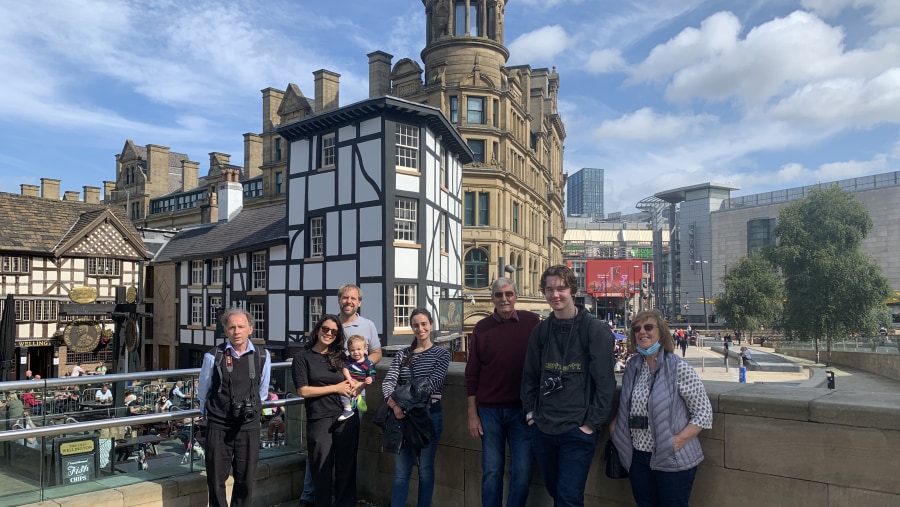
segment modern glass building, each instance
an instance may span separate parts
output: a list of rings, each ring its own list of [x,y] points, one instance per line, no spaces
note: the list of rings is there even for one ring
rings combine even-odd
[[[597,168],[583,168],[567,178],[567,216],[582,216],[604,218],[604,170]]]

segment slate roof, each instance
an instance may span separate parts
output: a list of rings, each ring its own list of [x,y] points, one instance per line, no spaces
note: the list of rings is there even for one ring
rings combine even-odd
[[[208,224],[182,229],[157,253],[152,262],[156,263],[208,258],[214,255],[222,256],[259,249],[264,247],[287,242],[288,238],[287,228],[286,205],[282,203],[242,210],[234,218],[227,222]]]
[[[143,243],[132,223],[124,214],[124,210],[108,208],[105,204],[91,204],[79,201],[56,200],[10,193],[0,193],[0,250],[24,252],[39,254],[62,255],[57,249],[70,239],[86,232],[86,228],[103,215],[107,213],[115,222],[117,227],[136,245],[143,249]]]

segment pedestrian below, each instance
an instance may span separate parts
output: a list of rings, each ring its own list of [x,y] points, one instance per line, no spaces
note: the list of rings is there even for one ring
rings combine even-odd
[[[678,340],[678,345],[682,352],[682,357],[686,357],[686,349],[687,351],[689,341],[687,337],[683,335],[679,335]]]
[[[398,352],[394,357],[381,386],[385,402],[399,421],[407,416],[391,396],[398,385],[408,382],[414,377],[421,378],[428,378],[431,391],[430,415],[434,430],[434,437],[418,456],[418,482],[417,507],[431,507],[435,481],[435,457],[442,430],[442,409],[441,404],[442,388],[449,366],[451,355],[448,350],[434,345],[431,338],[433,319],[431,313],[425,309],[414,309],[409,316],[410,325],[415,336],[410,346]],[[409,491],[410,479],[415,458],[415,451],[405,446],[394,458],[394,474],[391,497],[391,507],[405,507]]]
[[[751,350],[746,346],[742,346],[740,350],[741,352],[740,357],[741,355],[741,364],[743,367],[747,367],[752,358]]]
[[[730,347],[732,342],[730,334],[726,334],[725,338],[723,342],[724,354],[724,362],[727,369],[728,359]]]
[[[6,413],[0,412],[0,415],[4,415],[6,420],[5,425],[2,429],[11,429],[13,425],[23,417],[25,413],[25,407],[23,403],[14,392],[9,392],[5,403],[0,400],[0,409],[4,409]]]
[[[77,377],[86,374],[86,370],[82,367],[82,362],[80,361],[76,363],[76,364],[71,371],[70,376],[73,377]]]
[[[253,483],[259,456],[261,425],[261,400],[266,397],[271,371],[271,361],[265,349],[257,349],[250,340],[253,330],[254,319],[245,309],[233,307],[223,311],[221,318],[227,339],[225,343],[213,348],[204,355],[197,393],[200,409],[207,421],[205,452],[209,505],[215,507],[228,506],[225,483],[230,473],[234,479],[230,505],[234,507],[255,505],[252,499]]]
[[[510,452],[510,478],[506,506],[525,507],[531,476],[532,459],[529,428],[525,422],[519,390],[522,377],[529,336],[541,319],[535,314],[524,310],[516,310],[517,294],[516,284],[510,278],[500,277],[491,286],[494,313],[477,322],[470,336],[465,374],[467,391],[468,427],[471,436],[482,440],[482,472],[481,505],[485,507],[502,507],[506,445]]]
[[[184,384],[182,380],[178,380],[173,387],[170,394],[171,401],[181,407],[189,406],[190,402],[187,398],[187,396],[184,390]]]
[[[109,388],[108,384],[102,384],[101,388],[95,392],[95,401],[101,403],[113,403],[113,395]]]
[[[362,289],[358,286],[353,284],[345,284],[338,289],[338,301],[341,309],[338,317],[343,328],[343,335],[347,337],[355,335],[363,335],[366,339],[368,358],[373,364],[377,364],[382,357],[381,344],[374,322],[359,315],[359,310],[363,297]],[[315,492],[310,469],[310,461],[307,462],[303,489],[300,500],[300,507],[314,507]],[[343,347],[346,351],[348,343],[343,343]],[[365,399],[365,391],[359,394]]]
[[[698,436],[702,429],[712,429],[712,407],[703,383],[694,369],[676,354],[666,322],[656,309],[638,313],[628,334],[629,345],[639,353],[630,359],[623,379],[618,412],[609,429],[623,466],[628,470],[633,496],[638,507],[669,506],[688,506],[697,466],[704,459]]]
[[[299,395],[305,399],[308,447],[308,455],[315,496],[313,504],[318,507],[353,507],[356,503],[357,452],[360,430],[360,417],[352,417],[342,421],[337,420],[342,412],[341,396],[354,396],[357,392],[358,382],[345,379],[342,370],[345,358],[343,346],[345,339],[343,330],[337,315],[324,315],[314,326],[305,349],[294,356],[292,364],[293,381]],[[334,488],[334,498],[332,501],[332,484]]]
[[[610,327],[583,308],[575,305],[573,297],[579,287],[572,269],[562,265],[548,267],[541,276],[540,287],[553,312],[532,331],[529,339],[521,387],[521,396],[527,422],[531,427],[532,448],[541,470],[545,485],[556,506],[583,506],[585,485],[598,440],[598,434],[612,414],[612,402],[616,389],[613,352],[614,338]]]

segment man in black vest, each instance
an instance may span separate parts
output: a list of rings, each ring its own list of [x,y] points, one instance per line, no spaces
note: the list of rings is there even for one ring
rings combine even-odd
[[[229,308],[223,312],[221,319],[228,339],[226,343],[212,349],[204,355],[197,393],[201,411],[206,417],[208,426],[205,451],[205,458],[210,507],[228,507],[225,485],[229,472],[235,477],[230,506],[251,506],[253,481],[259,456],[261,402],[267,395],[272,363],[265,350],[255,348],[249,337],[253,334],[253,318],[245,309]]]

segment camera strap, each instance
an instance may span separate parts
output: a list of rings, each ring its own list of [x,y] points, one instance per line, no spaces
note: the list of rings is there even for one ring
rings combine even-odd
[[[649,412],[649,399],[656,381],[661,365],[659,355],[658,357],[656,370],[651,372],[651,377],[648,395],[648,414]],[[635,384],[640,380],[639,372],[635,371],[633,374],[634,378],[632,381],[632,389],[628,401],[628,414],[631,416],[632,402]],[[645,359],[642,364],[647,364]],[[659,354],[662,355],[663,351]]]

